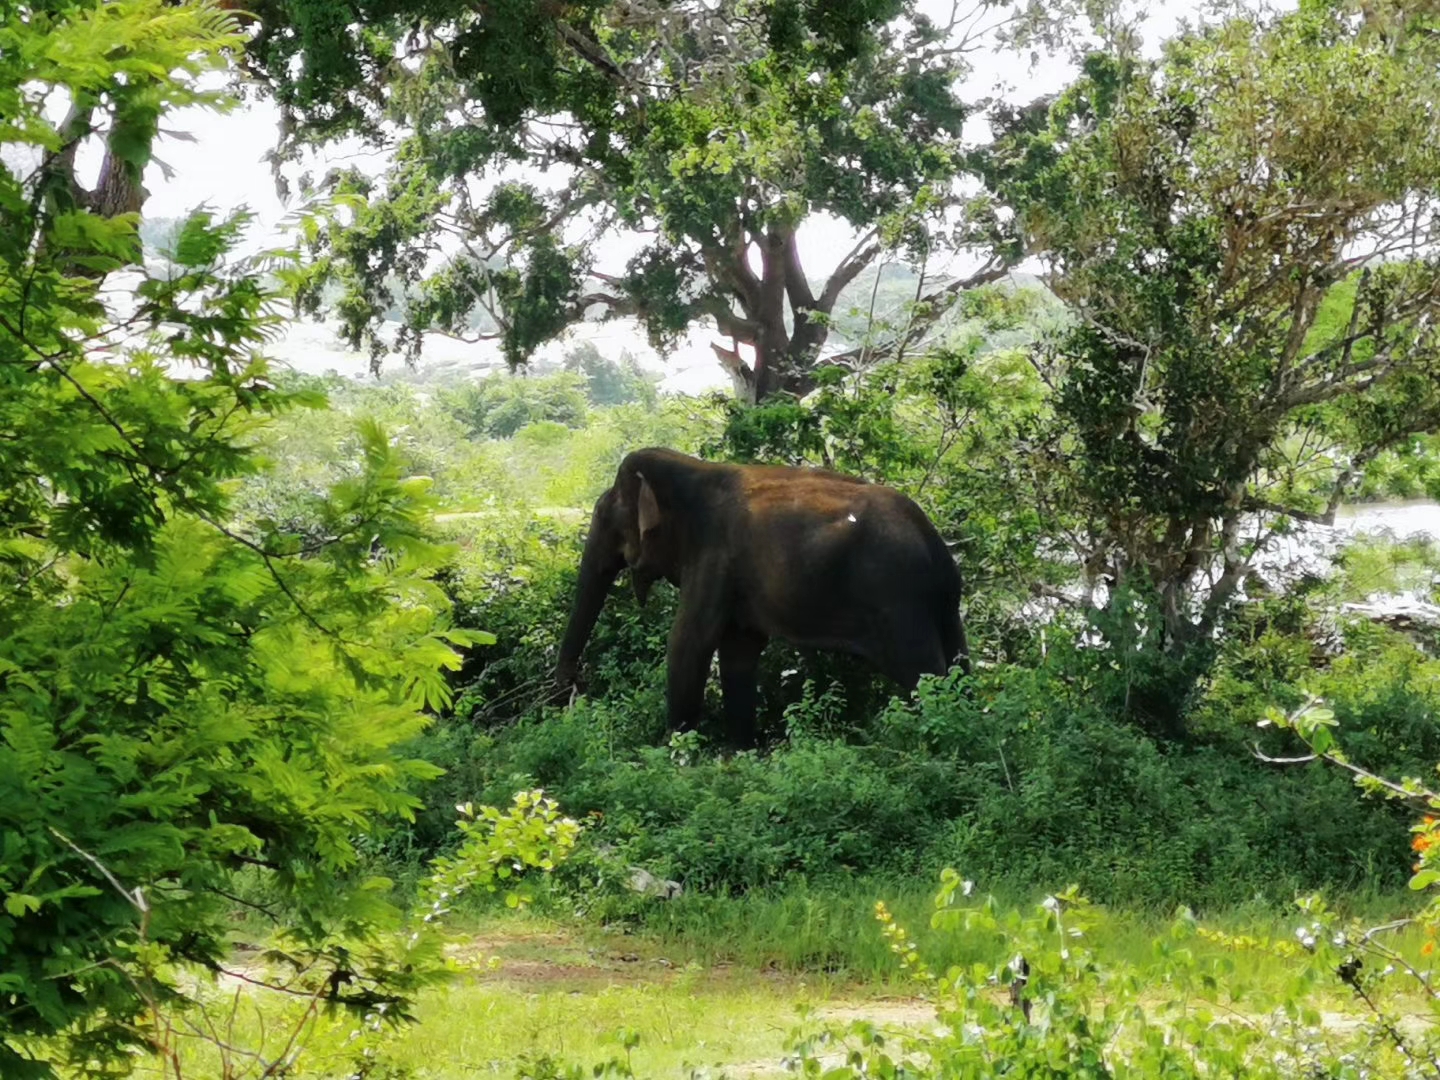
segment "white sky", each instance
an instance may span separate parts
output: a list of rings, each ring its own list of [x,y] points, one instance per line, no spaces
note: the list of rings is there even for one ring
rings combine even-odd
[[[154,154],[174,171],[168,180],[157,163],[149,167],[144,181],[151,194],[145,212],[152,217],[184,216],[202,203],[220,212],[246,206],[259,216],[253,243],[268,246],[280,239],[280,227],[287,211],[276,193],[269,166],[262,159],[278,138],[278,110],[268,101],[249,101],[226,115],[194,108],[169,116],[164,128],[189,133],[195,141],[161,137]],[[1000,87],[1006,99],[1025,102],[1062,88],[1076,73],[1064,58],[1046,57],[1034,68],[1017,54],[984,52],[973,57],[974,72],[966,88],[979,96]],[[713,325],[698,327],[667,362],[667,388],[690,391],[728,384],[707,344],[716,337]],[[365,358],[344,351],[318,328],[297,328],[298,337],[275,350],[282,359],[312,371],[332,368],[346,374],[362,374]],[[856,239],[845,224],[831,220],[812,220],[800,233],[802,259],[812,274],[828,270]],[[1141,3],[1147,13],[1143,28],[1145,53],[1153,55],[1181,19],[1196,20],[1203,5],[1195,0],[1168,0],[1147,4]],[[627,321],[582,329],[576,336],[595,339],[603,350],[615,353],[627,346],[654,365],[659,363],[634,324]],[[489,345],[470,345],[431,337],[421,363],[445,360],[467,364],[482,357],[491,362],[497,354]],[[306,164],[313,175],[322,176],[332,164],[358,165],[368,172],[379,172],[383,158],[332,151]],[[607,270],[623,263],[633,247],[622,238],[599,245],[596,265]],[[939,21],[948,21],[952,0],[921,0],[920,9]],[[563,345],[546,351],[558,357]],[[399,367],[398,357],[388,363]]]

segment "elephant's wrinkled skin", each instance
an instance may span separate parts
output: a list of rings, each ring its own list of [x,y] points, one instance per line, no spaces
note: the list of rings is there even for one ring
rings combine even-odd
[[[654,580],[665,578],[680,588],[679,608],[668,642],[668,714],[672,729],[692,728],[701,717],[705,678],[717,648],[726,725],[732,741],[753,742],[758,660],[768,638],[778,637],[800,646],[843,651],[865,658],[909,691],[924,673],[943,674],[955,660],[970,670],[959,609],[961,578],[944,543],[919,506],[895,490],[824,470],[708,463],[667,449],[633,451],[620,465],[614,484],[597,500],[580,568],[578,594],[560,650],[555,676],[561,686],[574,683],[581,653],[612,583],[627,566],[642,604]]]

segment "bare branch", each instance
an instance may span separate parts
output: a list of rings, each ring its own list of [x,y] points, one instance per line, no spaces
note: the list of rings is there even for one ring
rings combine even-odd
[[[814,305],[819,310],[826,313],[831,312],[840,295],[859,273],[875,259],[882,249],[875,240],[878,235],[878,228],[872,228],[857,242],[836,267],[827,281],[820,298]]]
[[[921,312],[913,317],[904,330],[889,341],[874,346],[866,344],[829,357],[829,362],[853,365],[867,359],[889,358],[901,354],[912,344],[923,336],[948,308],[950,304],[959,293],[991,283],[1003,277],[1009,272],[1011,263],[1007,260],[995,256],[975,274],[957,280],[924,296],[919,305]]]
[[[1330,504],[1325,512],[1318,513],[1281,505],[1257,498],[1247,498],[1242,506],[1245,511],[1277,514],[1314,524],[1325,526],[1333,526],[1337,507],[1336,501]]]
[[[1423,789],[1414,791],[1353,764],[1337,756],[1334,752],[1314,753],[1298,757],[1281,758],[1264,754],[1257,744],[1252,746],[1252,756],[1265,763],[1283,765],[1304,764],[1319,760],[1335,765],[1381,788],[1394,798],[1419,811],[1426,812],[1433,810],[1440,801],[1440,794]]]
[[[133,890],[127,889],[99,858],[78,846],[73,840],[52,826],[48,826],[49,832],[97,869],[122,897],[144,916],[148,915],[150,909],[142,888],[137,885]]]
[[[1083,598],[1074,596],[1044,582],[1031,582],[1030,591],[1033,596],[1046,598],[1055,600],[1073,608],[1079,609],[1087,606]]]
[[[1372,372],[1367,378],[1351,382],[1341,379],[1329,380],[1298,388],[1280,398],[1279,403],[1282,408],[1289,410],[1308,405],[1323,403],[1343,396],[1363,393],[1387,378],[1397,366],[1388,347],[1369,361],[1354,366],[1349,374]]]
[[[503,337],[503,332],[487,333],[477,333],[469,335],[457,332],[431,328],[421,332],[426,335],[433,335],[467,344],[480,344],[485,342],[498,340]]]
[[[605,317],[634,316],[640,314],[640,305],[631,297],[596,291],[585,294],[579,297],[572,306],[573,311],[582,316],[591,308],[598,305],[606,309]]]

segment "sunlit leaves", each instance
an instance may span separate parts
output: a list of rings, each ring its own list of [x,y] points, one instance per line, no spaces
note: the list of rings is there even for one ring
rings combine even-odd
[[[324,404],[314,393],[277,390],[261,351],[280,318],[274,293],[255,265],[232,254],[249,219],[195,214],[176,232],[163,277],[143,272],[136,214],[107,215],[56,184],[46,165],[27,174],[0,171],[0,669],[0,968],[7,1005],[0,1013],[0,1073],[43,1076],[46,1062],[27,1058],[41,1035],[45,1054],[77,1049],[87,1063],[122,1061],[147,1035],[136,1023],[156,997],[179,993],[176,964],[215,961],[226,947],[232,878],[246,866],[305,913],[289,944],[319,970],[344,953],[340,943],[397,918],[374,884],[354,880],[361,840],[413,815],[417,785],[437,772],[399,750],[449,698],[444,673],[458,665],[458,649],[487,639],[448,628],[448,601],[429,578],[444,552],[427,537],[427,490],[378,424],[360,427],[356,463],[345,483],[314,494],[318,537],[234,520],[233,481],[257,473],[256,437],[278,412]],[[117,168],[140,168],[167,109],[210,99],[190,79],[237,42],[230,18],[205,5],[124,1],[41,13],[25,10],[0,20],[0,83],[21,87],[4,136],[46,153],[83,134],[50,126],[48,94],[91,95]],[[415,980],[375,966],[366,973],[367,993],[399,994]]]
[[[517,792],[508,811],[465,803],[455,807],[461,816],[456,824],[465,839],[453,856],[438,856],[432,863],[432,874],[423,884],[419,902],[430,909],[423,918],[427,923],[444,915],[464,891],[476,888],[494,892],[528,866],[549,871],[567,857],[578,839],[580,827],[576,821],[561,814],[557,803],[538,790]],[[512,889],[506,896],[511,907],[517,906],[527,897]]]

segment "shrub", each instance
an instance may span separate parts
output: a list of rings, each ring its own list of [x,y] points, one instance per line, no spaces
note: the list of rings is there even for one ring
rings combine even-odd
[[[1120,959],[1102,958],[1090,943],[1098,912],[1073,886],[1024,911],[1004,910],[989,897],[970,899],[972,882],[949,870],[935,899],[931,925],[947,938],[961,938],[984,957],[937,974],[882,901],[875,913],[900,969],[935,1005],[939,1029],[888,1031],[864,1021],[800,1031],[792,1040],[795,1070],[805,1077],[850,1080],[871,1075],[979,1079],[997,1076],[1128,1078],[1241,1076],[1281,1080],[1304,1077],[1412,1077],[1416,1061],[1433,1061],[1434,1036],[1402,1034],[1376,992],[1397,965],[1378,977],[1365,976],[1365,1021],[1328,1028],[1312,997],[1318,985],[1360,988],[1364,960],[1400,959],[1397,953],[1355,927],[1343,926],[1315,899],[1302,905],[1307,924],[1296,929],[1300,941],[1262,942],[1209,933],[1182,909],[1168,933],[1154,939],[1145,972]],[[1273,954],[1276,971],[1263,987],[1247,988],[1230,956],[1200,955],[1193,945],[1201,935],[1240,948],[1262,947]]]
[[[1283,770],[1257,760],[1236,725],[1206,738],[1158,739],[1128,721],[1095,692],[1095,650],[1067,649],[1061,643],[1041,668],[993,667],[967,684],[959,674],[923,682],[915,702],[892,701],[869,726],[849,726],[838,691],[809,689],[782,717],[789,734],[767,752],[718,756],[685,742],[663,747],[663,671],[635,661],[639,682],[610,681],[604,695],[582,699],[570,708],[548,708],[482,734],[457,718],[425,737],[451,772],[431,793],[436,836],[443,806],[465,789],[491,801],[518,786],[543,785],[577,816],[594,815],[593,841],[614,849],[611,863],[637,864],[695,890],[731,894],[793,882],[914,874],[957,864],[1005,889],[1025,892],[1068,879],[1105,903],[1216,908],[1254,901],[1283,904],[1300,888],[1395,889],[1405,882],[1403,814],[1362,801],[1345,778],[1314,765]],[[612,867],[581,858],[565,880],[578,891],[616,878]],[[1392,670],[1417,695],[1425,688],[1399,660]],[[1374,737],[1391,745],[1401,728],[1375,720]]]

